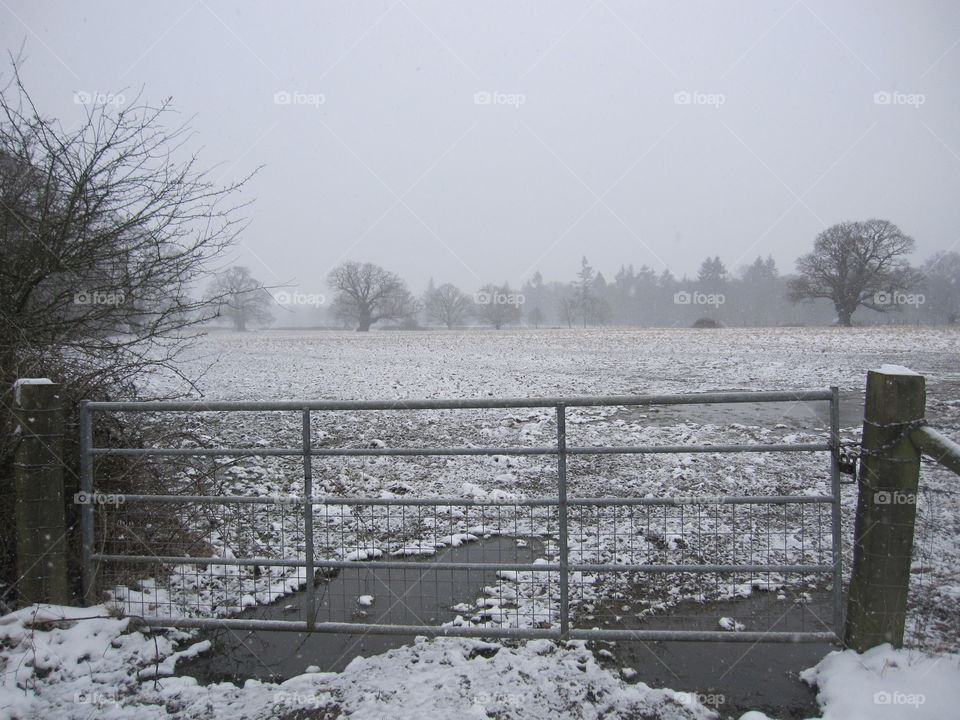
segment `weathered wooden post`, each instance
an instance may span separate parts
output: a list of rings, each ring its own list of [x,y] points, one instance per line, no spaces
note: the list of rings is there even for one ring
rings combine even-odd
[[[863,428],[861,468],[855,526],[853,565],[848,594],[845,640],[847,646],[860,652],[883,643],[902,647],[908,593],[920,466],[920,452],[910,439],[910,433],[925,416],[925,378],[901,367],[885,366],[868,374]]]
[[[59,386],[46,379],[20,379],[14,385],[14,411],[19,437],[14,460],[18,589],[18,597],[21,604],[42,603],[69,604],[71,599],[67,579],[63,472],[62,453],[64,421]]]

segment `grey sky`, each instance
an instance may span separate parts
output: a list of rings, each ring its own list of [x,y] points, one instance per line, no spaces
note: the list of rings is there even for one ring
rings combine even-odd
[[[935,251],[960,248],[960,122],[960,4],[953,2],[790,2],[771,3],[495,2],[230,3],[211,0],[153,3],[0,0],[0,31],[7,49],[26,43],[25,79],[41,109],[68,122],[79,112],[74,93],[143,93],[152,102],[171,95],[179,112],[193,121],[203,159],[229,179],[266,165],[249,187],[252,223],[236,256],[267,284],[291,281],[305,291],[320,290],[329,267],[346,258],[377,262],[402,275],[418,293],[430,276],[472,290],[489,281],[520,283],[536,268],[548,279],[572,279],[582,254],[610,278],[622,262],[693,275],[704,256],[719,254],[732,270],[768,252],[785,272],[825,226],[844,219],[887,218],[918,240],[917,262]]]

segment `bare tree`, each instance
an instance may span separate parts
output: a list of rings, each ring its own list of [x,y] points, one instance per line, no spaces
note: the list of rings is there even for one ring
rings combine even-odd
[[[337,317],[357,324],[357,331],[367,332],[374,323],[382,320],[404,320],[413,316],[418,310],[418,303],[398,276],[374,264],[349,261],[333,269],[328,276],[328,282],[335,291],[334,310]]]
[[[611,309],[608,302],[603,298],[591,295],[583,299],[583,304],[580,308],[584,321],[584,328],[588,325],[602,325],[608,322],[611,316]]]
[[[218,301],[217,315],[230,319],[236,331],[246,331],[248,323],[268,324],[274,319],[269,308],[273,301],[266,288],[254,278],[246,266],[234,266],[216,276],[211,284],[209,296]]]
[[[80,121],[67,128],[40,113],[24,86],[14,58],[8,82],[0,91],[0,407],[0,490],[9,487],[15,438],[10,410],[12,381],[20,377],[49,377],[63,386],[62,395],[68,423],[75,423],[77,399],[118,399],[140,395],[138,380],[151,373],[172,373],[191,384],[195,378],[185,377],[178,359],[199,334],[199,325],[216,315],[217,298],[195,298],[196,287],[208,278],[207,268],[235,239],[245,223],[236,213],[243,205],[233,200],[245,181],[222,186],[211,179],[185,147],[191,131],[188,125],[169,125],[174,113],[167,101],[155,107],[134,98],[121,108],[105,104],[88,104]],[[75,439],[68,433],[63,458],[75,471]],[[9,492],[2,491],[0,526],[10,526]],[[7,581],[11,564],[6,550],[0,565],[0,580]],[[127,424],[116,431],[129,434],[136,432]],[[0,547],[7,548],[6,538],[0,535]]]
[[[425,308],[428,319],[433,321],[442,323],[449,329],[463,322],[469,315],[472,309],[472,304],[470,298],[456,287],[448,282],[431,291],[428,291],[425,297]]]
[[[567,324],[568,328],[572,328],[572,324],[576,320],[578,312],[579,304],[578,300],[574,297],[568,296],[564,296],[560,298],[558,307],[560,318]]]
[[[522,314],[520,308],[525,299],[523,295],[512,290],[509,283],[498,286],[491,284],[486,285],[477,292],[474,297],[474,310],[477,317],[483,322],[499,330],[505,325],[518,322]]]
[[[40,373],[120,390],[144,370],[161,368],[180,374],[174,361],[197,334],[188,331],[215,316],[218,297],[194,298],[195,285],[207,276],[208,263],[233,242],[245,224],[236,214],[241,205],[230,202],[244,181],[220,187],[198,168],[196,156],[181,158],[190,129],[182,125],[171,131],[163,127],[173,111],[167,102],[153,108],[136,100],[119,109],[97,104],[86,106],[86,118],[70,131],[56,121],[42,117],[21,82],[15,61],[11,82],[0,91],[0,361],[4,392],[12,379]]]
[[[577,280],[575,284],[576,298],[584,328],[586,328],[589,320],[590,310],[595,299],[592,293],[592,287],[595,276],[594,270],[588,262],[586,257],[582,256],[581,267],[577,274]]]
[[[923,286],[926,308],[934,322],[954,324],[960,322],[960,253],[953,251],[944,252],[940,251],[929,257],[923,266]]]
[[[904,257],[914,250],[914,240],[903,234],[897,226],[885,220],[872,219],[864,222],[843,222],[824,230],[816,239],[813,252],[803,256],[796,262],[800,275],[790,283],[790,298],[795,301],[825,297],[833,302],[839,325],[850,327],[852,315],[860,305],[883,313],[898,306],[891,301],[897,292],[907,289],[916,277]]]
[[[528,322],[538,329],[545,319],[543,311],[538,306],[531,309],[528,314]]]

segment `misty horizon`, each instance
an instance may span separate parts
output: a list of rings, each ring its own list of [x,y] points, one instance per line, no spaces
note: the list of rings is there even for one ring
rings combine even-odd
[[[622,263],[694,278],[703,258],[719,255],[732,274],[758,257],[773,257],[781,274],[790,274],[821,230],[840,221],[885,218],[917,240],[913,263],[957,247],[958,210],[953,193],[960,168],[957,77],[959,8],[945,3],[902,5],[796,3],[645,8],[603,1],[529,6],[454,5],[410,2],[273,8],[205,2],[150,6],[50,3],[6,6],[2,28],[7,49],[23,48],[22,76],[41,112],[69,126],[90,102],[105,101],[120,107],[139,93],[145,103],[159,104],[167,96],[196,132],[188,144],[225,184],[261,168],[244,190],[250,224],[230,260],[249,268],[264,284],[317,292],[330,269],[347,259],[376,263],[402,276],[418,294],[431,279],[472,291],[490,281],[520,287],[537,270],[550,279],[572,278],[583,255],[609,280]]]

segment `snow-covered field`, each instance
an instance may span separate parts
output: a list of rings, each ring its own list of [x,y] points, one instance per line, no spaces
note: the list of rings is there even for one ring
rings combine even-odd
[[[791,390],[838,386],[851,406],[859,402],[867,371],[888,362],[908,366],[927,376],[929,416],[951,435],[960,428],[960,331],[927,328],[542,331],[382,333],[275,332],[213,335],[198,349],[198,367],[217,358],[201,383],[202,397],[212,400],[317,399],[378,399],[400,402],[407,399],[683,393],[722,390]],[[571,509],[571,561],[589,563],[829,563],[829,511],[825,506],[713,507]],[[644,458],[579,457],[568,460],[570,496],[690,496],[830,494],[825,453],[651,455]],[[544,509],[441,506],[401,514],[397,508],[316,505],[317,553],[335,558],[424,555],[468,539],[502,533],[543,541],[543,562],[556,561],[557,523]],[[336,496],[469,498],[491,501],[556,496],[554,458],[493,456],[421,458],[321,458],[314,461],[315,494]],[[805,442],[823,441],[826,425],[825,405],[786,403],[760,408],[568,408],[568,445],[628,445]],[[553,445],[556,431],[553,409],[492,411],[408,411],[313,413],[312,442],[327,447],[506,446]],[[960,608],[956,592],[960,554],[956,537],[960,500],[954,475],[932,466],[925,471],[916,577],[914,641],[928,647],[957,648],[960,631],[950,620]],[[169,597],[164,587],[123,585],[118,596],[129,612],[219,615],[273,600],[303,583],[302,571],[288,568],[238,568],[213,564],[202,569],[178,567]],[[248,512],[227,508],[204,538],[210,557],[303,556],[303,530],[299,507],[280,502]],[[299,412],[178,416],[177,427],[188,429],[203,446],[298,447],[301,429]],[[465,612],[466,621],[531,626],[557,622],[556,578],[550,573],[523,573],[488,588],[490,599]],[[641,615],[684,599],[719,599],[795,585],[782,599],[790,603],[812,588],[768,573],[761,577],[654,577],[629,604],[629,613]],[[287,497],[302,492],[302,469],[297,458],[256,458],[219,466],[216,492]],[[589,621],[596,619],[598,595],[622,597],[641,579],[612,575],[573,577],[571,603]],[[844,538],[850,538],[855,491],[845,485]],[[844,413],[846,438],[859,433],[859,405]],[[194,488],[196,467],[187,467],[184,484]]]
[[[951,436],[960,436],[960,330],[927,328],[535,331],[391,333],[270,332],[214,335],[203,341],[191,371],[216,358],[200,384],[204,400],[375,399],[524,397],[812,389],[836,385],[855,402],[869,370],[887,362],[907,366],[927,376],[928,417]],[[185,717],[205,717],[203,702],[251,717],[284,717],[276,697],[294,707],[339,707],[354,717],[540,717],[685,717],[708,717],[708,710],[689,698],[622,683],[576,643],[560,648],[537,642],[518,648],[487,648],[470,641],[435,641],[354,662],[343,675],[309,674],[281,686],[259,685],[198,687],[188,679],[164,679],[159,690],[138,682],[151,663],[166,657],[160,674],[170,674],[176,649],[168,637],[156,648],[122,619],[101,620],[98,632],[66,628],[25,629],[23,614],[5,624],[4,686],[29,713],[92,715],[69,699],[75,691],[103,692],[105,716],[129,717],[131,704],[159,714],[164,705]],[[716,506],[686,513],[662,508],[574,513],[570,528],[573,562],[684,562],[829,563],[828,529],[815,506],[788,506],[775,517],[758,509],[733,517]],[[574,497],[826,494],[830,485],[825,453],[653,455],[642,459],[570,458],[570,493]],[[419,555],[496,533],[538,543],[545,563],[556,558],[556,528],[544,512],[514,507],[444,505],[402,517],[383,508],[354,509],[330,503],[315,506],[318,552],[344,558]],[[322,496],[447,497],[498,500],[556,495],[553,458],[497,457],[320,459],[314,463],[316,493]],[[810,442],[824,438],[825,418],[804,405],[724,413],[671,409],[568,409],[568,445]],[[477,445],[551,445],[556,433],[552,410],[313,413],[311,436],[319,446],[394,447]],[[912,644],[940,652],[960,650],[960,483],[953,474],[925,465],[910,623]],[[276,599],[304,583],[294,568],[234,568],[213,563],[202,568],[176,568],[172,577],[126,578],[113,593],[125,612],[221,615]],[[775,589],[786,605],[819,588],[770,575],[680,582],[613,576],[575,576],[571,598],[576,615],[591,627],[625,612],[641,617],[684,600],[708,601]],[[936,709],[957,706],[957,656],[942,655],[940,662],[887,650],[862,663],[847,653],[827,660],[808,678],[821,688],[825,717],[859,717],[853,712],[834,710],[850,700],[837,690],[846,681],[876,692],[928,694],[910,717],[948,717]],[[186,518],[202,539],[204,557],[302,557],[303,530],[296,504],[277,501],[244,516],[199,512]],[[539,626],[556,622],[556,581],[540,582],[546,573],[504,573],[482,598],[458,608],[464,623]],[[177,416],[177,427],[194,435],[190,445],[297,447],[300,435],[299,413]],[[283,497],[302,492],[302,469],[297,458],[249,459],[210,467],[217,492]],[[42,644],[53,666],[71,665],[46,675],[22,671]],[[71,631],[86,636],[91,651],[66,662],[62,645]],[[871,693],[864,717],[902,717],[900,705],[877,706]],[[187,466],[178,480],[184,489],[203,486],[204,468]],[[854,489],[844,486],[844,535],[849,549]],[[856,412],[845,415],[844,437],[856,438],[860,426]],[[131,662],[132,674],[105,664]],[[420,703],[434,710],[417,716]],[[86,676],[72,667],[90,665]]]

